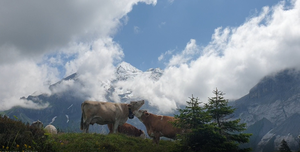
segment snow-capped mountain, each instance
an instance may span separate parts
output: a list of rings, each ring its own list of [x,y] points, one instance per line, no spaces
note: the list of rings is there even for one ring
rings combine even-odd
[[[230,103],[236,110],[234,114],[234,118],[240,118],[242,123],[247,123],[248,128],[245,132],[254,134],[250,138],[250,143],[242,145],[246,147],[252,147],[254,151],[276,151],[282,139],[287,141],[291,149],[296,150],[300,149],[298,145],[300,132],[299,125],[300,127],[300,71],[293,69],[289,69],[280,72],[274,75],[264,77],[258,84],[251,89],[247,95],[235,101]],[[37,95],[31,95],[27,97],[22,97],[23,100],[29,100],[41,104],[50,103],[49,107],[39,110],[16,107],[4,113],[11,117],[16,116],[23,121],[31,123],[34,121],[39,120],[46,124],[52,123],[60,129],[65,131],[80,132],[79,127],[81,115],[81,103],[89,97],[86,95],[78,95],[76,87],[86,87],[80,78],[79,74],[75,73],[48,87],[54,92],[50,95],[43,94]],[[133,96],[134,92],[121,88],[116,88],[115,83],[130,81],[134,82],[135,78],[148,78],[153,81],[158,81],[164,72],[159,68],[142,71],[125,62],[123,62],[116,66],[115,79],[111,80],[95,81],[95,83],[103,88],[107,101],[114,102],[110,97],[116,95],[121,99],[121,103],[130,100],[134,100]],[[91,125],[91,131],[103,133],[108,133],[107,126]],[[144,125],[135,118],[128,122],[145,131]],[[56,88],[60,88],[64,85],[68,86],[64,92],[55,92]],[[146,101],[145,107],[150,111],[151,107]]]
[[[141,74],[144,73],[140,70],[134,67],[130,64],[126,62],[122,62],[117,66],[116,71],[116,73],[118,80],[124,80],[122,81],[136,77],[136,76]]]
[[[4,113],[7,115],[12,116],[14,115],[26,122],[32,123],[34,121],[39,120],[46,124],[52,124],[59,127],[62,130],[71,130],[79,133],[79,126],[81,115],[81,103],[85,100],[89,98],[89,96],[83,92],[78,93],[78,88],[82,88],[86,87],[85,83],[80,78],[80,74],[75,73],[58,82],[49,86],[49,88],[52,93],[51,95],[46,94],[30,95],[27,97],[23,97],[20,99],[26,100],[30,100],[36,103],[43,104],[49,103],[51,105],[44,109],[39,110],[22,108],[20,107],[9,110]],[[121,100],[121,102],[126,102],[129,100],[135,100],[132,95],[132,90],[125,90],[121,88],[115,88],[115,84],[121,81],[128,81],[133,80],[137,77],[146,77],[153,81],[157,81],[163,75],[163,71],[158,68],[156,69],[150,69],[144,72],[134,67],[128,63],[123,62],[116,66],[116,79],[111,80],[95,81],[95,83],[103,88],[106,100],[110,102],[114,102],[111,98],[112,94],[117,94]],[[95,128],[95,132],[99,132],[106,133],[107,128],[102,126],[102,130],[96,129]],[[151,108],[148,104],[144,106]],[[133,123],[139,123],[139,121],[134,122]],[[93,127],[91,129],[93,132]]]
[[[139,76],[143,75],[147,77],[152,79],[153,80],[157,80],[162,76],[163,72],[164,71],[159,68],[151,68],[148,70],[144,72],[134,67],[130,64],[126,62],[122,62],[117,66],[116,71],[117,79],[120,81],[124,81],[129,79],[133,79],[137,76]]]

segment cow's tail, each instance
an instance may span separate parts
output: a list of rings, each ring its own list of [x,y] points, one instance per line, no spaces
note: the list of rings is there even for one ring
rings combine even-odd
[[[83,125],[84,121],[83,123],[84,111],[84,103],[81,104],[81,109],[82,113],[81,120],[80,129],[83,130]]]

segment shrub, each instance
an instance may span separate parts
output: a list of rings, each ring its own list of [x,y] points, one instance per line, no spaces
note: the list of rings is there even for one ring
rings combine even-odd
[[[15,150],[19,151],[24,150],[45,151],[52,151],[51,146],[52,145],[47,144],[46,140],[47,136],[44,131],[43,129],[31,126],[27,123],[25,124],[19,120],[16,116],[15,118],[16,120],[11,119],[6,116],[1,117],[3,116],[0,115],[0,150],[11,150],[9,151]]]

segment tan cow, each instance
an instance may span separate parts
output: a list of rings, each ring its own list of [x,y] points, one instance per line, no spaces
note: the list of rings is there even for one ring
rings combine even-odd
[[[146,138],[146,136],[144,132],[144,131],[141,130],[130,124],[126,123],[124,123],[124,124],[118,127],[118,132],[121,133],[125,134],[129,136],[140,137],[144,139]],[[113,133],[113,124],[109,124],[107,125],[110,131],[110,133]]]
[[[144,124],[147,130],[148,135],[152,138],[153,138],[153,142],[157,144],[158,144],[161,136],[169,138],[174,139],[176,138],[176,134],[180,134],[184,132],[183,129],[181,129],[174,127],[172,123],[175,119],[174,117],[169,116],[157,115],[147,112],[147,110],[139,110],[134,112],[135,116]]]
[[[92,126],[95,122],[96,123],[100,125],[109,124],[113,124],[113,133],[116,133],[119,125],[123,125],[128,119],[128,118],[133,119],[134,115],[133,112],[137,111],[144,104],[144,100],[140,100],[142,101],[131,101],[130,104],[122,103],[103,102],[91,101],[84,101],[81,106],[82,113],[81,122],[81,127],[80,127],[83,132],[88,133],[90,123]]]

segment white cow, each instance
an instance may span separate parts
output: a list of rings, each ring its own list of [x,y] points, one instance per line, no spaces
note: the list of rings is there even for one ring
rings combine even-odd
[[[92,126],[95,122],[96,123],[100,125],[109,124],[113,124],[113,133],[117,133],[118,126],[122,125],[129,119],[127,118],[133,119],[134,115],[133,112],[137,111],[144,104],[144,100],[140,100],[142,101],[131,101],[130,104],[122,103],[103,102],[91,101],[84,101],[81,106],[82,113],[81,122],[81,127],[80,127],[83,132],[88,133],[90,123]]]
[[[51,125],[48,125],[45,127],[45,131],[52,134],[57,134],[57,130],[55,126]]]

